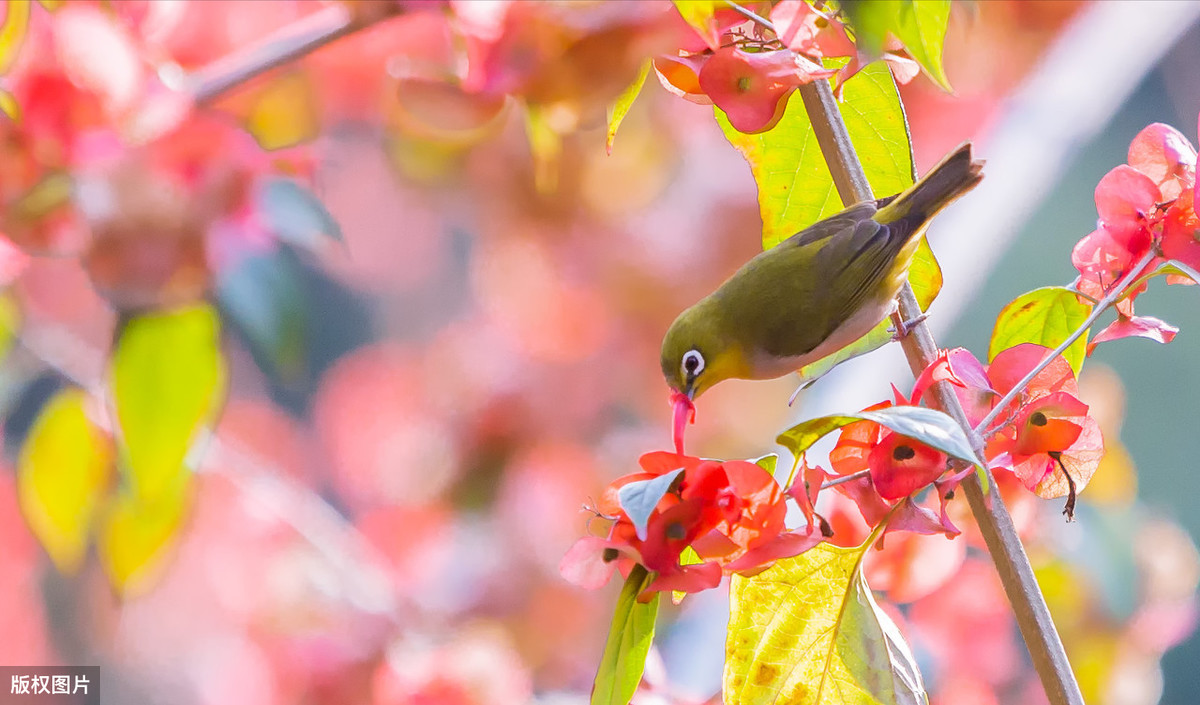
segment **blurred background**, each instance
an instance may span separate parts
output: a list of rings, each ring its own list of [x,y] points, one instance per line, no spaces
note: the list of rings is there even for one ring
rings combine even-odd
[[[210,292],[222,314],[231,386],[219,423],[194,459],[194,493],[188,515],[145,588],[119,600],[93,555],[70,575],[56,571],[21,516],[14,470],[23,440],[46,399],[67,383],[98,384],[117,322],[127,262],[102,271],[89,256],[4,243],[3,275],[24,321],[0,376],[8,470],[0,474],[0,665],[102,665],[102,703],[466,703],[586,703],[619,585],[588,593],[563,581],[557,567],[566,549],[589,529],[584,505],[647,451],[669,448],[669,406],[658,363],[658,343],[672,319],[761,249],[761,224],[751,172],[704,107],[672,96],[651,76],[607,154],[604,105],[634,75],[614,60],[610,77],[568,67],[545,81],[569,114],[549,147],[487,75],[486,101],[430,87],[458,61],[463,35],[485,36],[482,2],[394,11],[389,3],[179,1],[168,11],[130,3],[96,4],[137,40],[141,57],[190,75],[280,29],[346,12],[372,24],[201,108],[237,120],[263,145],[306,150],[288,155],[341,231],[309,248],[281,238],[232,247],[209,232]],[[1146,124],[1165,121],[1194,140],[1200,101],[1200,7],[1194,3],[955,2],[944,59],[954,96],[921,77],[903,88],[919,170],[969,138],[989,164],[985,183],[936,222],[929,235],[947,281],[929,319],[942,346],[964,346],[983,358],[998,309],[1027,289],[1072,282],[1071,247],[1096,226],[1092,190]],[[1063,523],[1060,504],[1017,495],[1010,501],[1089,703],[1197,703],[1200,638],[1195,637],[1200,437],[1194,430],[1200,319],[1195,290],[1154,282],[1139,309],[1182,329],[1169,346],[1133,338],[1102,346],[1086,365],[1080,388],[1105,432],[1110,454],[1082,498],[1076,523]],[[912,643],[936,703],[1036,703],[1043,699],[986,553],[970,529],[965,540],[901,536],[873,558],[868,576]],[[774,435],[799,419],[880,401],[912,383],[898,348],[891,346],[841,366],[788,407],[796,381],[728,383],[706,394],[688,438],[692,453],[725,459],[775,453]],[[665,608],[640,703],[702,703],[719,691],[728,595],[724,586]],[[520,27],[542,38],[615,27],[613,16],[663,11],[654,3],[523,4]],[[516,45],[544,58],[559,50],[530,39]],[[53,22],[39,3],[30,25]],[[209,156],[226,160],[234,147],[219,146]]]

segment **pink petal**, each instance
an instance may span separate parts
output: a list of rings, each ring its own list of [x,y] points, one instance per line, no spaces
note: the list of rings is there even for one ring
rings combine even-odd
[[[814,547],[826,539],[816,527],[810,527],[805,531],[782,533],[768,541],[749,550],[743,556],[727,565],[726,569],[733,572],[742,572],[765,568],[778,560],[798,555]]]
[[[723,574],[720,565],[713,560],[698,564],[683,566],[676,572],[659,574],[643,592],[639,599],[648,598],[651,593],[662,591],[677,591],[693,593],[716,587],[720,582]]]
[[[1006,393],[1030,370],[1034,367],[1050,352],[1049,348],[1032,343],[1024,343],[1000,352],[988,367],[987,372],[995,390],[1001,394]],[[1063,357],[1059,356],[1033,378],[1026,390],[1031,394],[1041,394],[1059,391],[1077,392],[1073,370]]]
[[[1148,316],[1136,316],[1129,318],[1121,316],[1093,338],[1088,347],[1089,354],[1101,342],[1130,337],[1137,337],[1146,338],[1164,344],[1172,342],[1179,329],[1157,318]]]
[[[713,103],[712,99],[706,95],[700,86],[698,76],[710,55],[665,55],[656,57],[652,63],[660,83],[668,92],[694,103],[708,105]]]
[[[1146,175],[1127,165],[1119,165],[1102,177],[1095,190],[1095,201],[1100,218],[1105,227],[1118,240],[1128,236],[1128,230],[1139,228],[1139,218],[1149,214],[1162,197],[1157,185]]]
[[[886,516],[891,507],[880,495],[876,490],[869,476],[864,476],[853,480],[836,485],[836,489],[855,503],[868,526],[875,526]],[[829,479],[836,479],[835,475]]]
[[[611,548],[611,542],[599,537],[584,537],[575,543],[564,556],[559,565],[559,571],[563,578],[576,585],[588,589],[598,589],[607,583],[616,568],[616,561],[603,561],[604,550]]]
[[[1164,187],[1163,198],[1168,199],[1178,196],[1179,184],[1164,184],[1173,178],[1180,175],[1186,170],[1194,171],[1197,155],[1196,151],[1184,135],[1171,126],[1161,123],[1154,123],[1143,129],[1131,142],[1128,155],[1129,165],[1147,176],[1151,181]]]
[[[798,85],[834,75],[835,71],[823,68],[789,50],[749,53],[734,47],[719,49],[707,62],[699,74],[700,86],[713,102],[725,112],[734,128],[744,133],[753,134],[770,129],[782,116],[788,97]]]
[[[890,67],[897,83],[904,85],[910,82],[920,74],[920,64],[916,61],[910,58],[891,52],[885,52],[882,58]]]
[[[904,531],[926,535],[941,533],[949,537],[957,536],[961,532],[951,524],[943,523],[942,519],[927,508],[917,505],[910,497],[906,497],[888,522],[885,532]]]
[[[816,20],[823,16],[804,0],[782,0],[771,9],[770,18],[776,29],[778,37],[789,49],[810,54],[815,47],[816,38],[820,30],[816,25]]]

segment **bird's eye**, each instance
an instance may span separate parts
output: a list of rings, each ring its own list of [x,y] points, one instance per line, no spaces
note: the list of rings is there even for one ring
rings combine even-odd
[[[685,377],[694,377],[703,371],[705,365],[703,356],[698,351],[693,349],[684,354],[682,361],[682,369]]]

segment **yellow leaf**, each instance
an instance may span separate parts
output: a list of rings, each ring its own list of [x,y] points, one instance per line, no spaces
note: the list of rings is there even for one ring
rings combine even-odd
[[[12,67],[19,52],[27,32],[31,5],[31,0],[9,0],[5,4],[6,12],[3,24],[0,28],[0,74],[8,72]]]
[[[188,474],[175,477],[173,484],[153,498],[147,498],[134,492],[122,491],[115,496],[107,507],[99,522],[97,540],[100,559],[115,590],[122,596],[141,594],[153,584],[163,568],[169,549],[173,546],[191,499],[191,478]]]
[[[132,318],[121,331],[111,365],[113,401],[119,425],[123,471],[128,472],[130,489],[144,499],[153,500],[161,494],[173,492],[180,476],[187,474],[184,460],[199,431],[214,417],[223,397],[226,374],[225,364],[219,346],[219,323],[216,311],[208,304],[162,313],[153,313]]]
[[[8,118],[16,123],[20,123],[22,115],[20,107],[15,98],[10,92],[0,88],[0,111]]]
[[[642,65],[636,78],[618,97],[609,110],[606,146],[607,153],[611,155],[616,133],[628,112],[642,89],[652,64],[652,59],[647,59]]]
[[[861,572],[861,558],[874,537],[862,546],[850,549],[821,544],[798,556],[777,562],[773,567],[752,577],[733,576],[731,583],[731,614],[729,623],[724,680],[725,705],[861,705],[926,703],[922,678],[911,653],[891,619],[878,608]]]
[[[78,570],[84,557],[93,520],[102,493],[109,482],[113,454],[111,446],[105,435],[91,424],[85,412],[86,394],[78,388],[68,388],[58,393],[47,402],[22,445],[18,463],[18,489],[20,505],[27,522],[61,573],[72,574]]]
[[[0,359],[4,358],[11,348],[21,324],[22,317],[20,308],[12,296],[5,294],[0,294]]]
[[[311,83],[306,75],[300,72],[292,72],[281,77],[269,85],[259,93],[250,108],[246,121],[246,127],[262,148],[269,151],[293,146],[312,139],[318,134],[320,128],[316,100]]]
[[[541,108],[526,104],[526,130],[534,163],[535,179],[535,188],[539,194],[548,195],[557,190],[562,149],[562,137],[552,126]]]
[[[673,0],[674,7],[680,15],[712,49],[718,48],[719,39],[717,35],[717,25],[715,16],[716,10],[727,5],[721,0]]]

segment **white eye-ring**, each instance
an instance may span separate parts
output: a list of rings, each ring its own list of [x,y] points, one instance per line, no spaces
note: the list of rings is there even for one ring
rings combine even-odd
[[[685,353],[682,358],[682,371],[685,378],[689,379],[694,378],[702,372],[705,366],[704,358],[698,350],[692,349]]]

